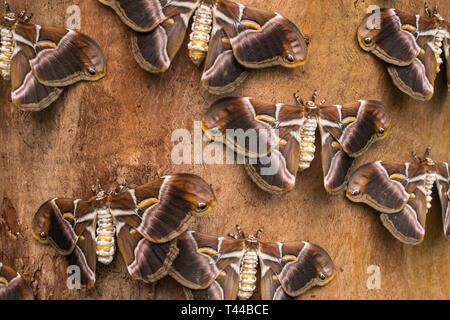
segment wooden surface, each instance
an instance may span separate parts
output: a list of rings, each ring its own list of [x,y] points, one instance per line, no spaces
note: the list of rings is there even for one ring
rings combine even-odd
[[[193,121],[198,120],[217,97],[206,92],[200,85],[201,72],[187,59],[187,40],[169,70],[161,75],[148,74],[137,65],[131,53],[130,32],[113,11],[96,1],[68,1],[60,0],[38,1],[10,0],[11,6],[16,12],[25,7],[35,13],[32,23],[64,27],[67,17],[66,8],[74,3],[81,7],[81,31],[95,39],[103,49],[107,60],[107,77],[98,82],[78,84],[67,89],[60,99],[46,110],[35,113],[20,112],[10,104],[10,82],[2,81],[0,87],[0,260],[16,268],[31,285],[38,299],[183,299],[182,290],[174,280],[167,278],[156,284],[147,284],[130,278],[120,255],[108,266],[98,265],[96,286],[88,292],[66,289],[66,259],[51,248],[39,244],[31,237],[30,228],[33,215],[43,202],[56,196],[89,197],[91,187],[98,178],[107,189],[123,182],[139,185],[154,177],[177,172],[190,172],[200,175],[213,186],[219,202],[212,212],[192,225],[192,229],[223,237],[239,223],[246,232],[254,232],[261,226],[265,226],[264,241],[293,241],[308,240],[325,248],[334,260],[338,272],[335,280],[325,287],[310,291],[301,297],[307,299],[450,299],[450,243],[444,240],[439,202],[434,188],[432,207],[428,214],[425,241],[419,246],[407,246],[394,239],[382,225],[377,213],[368,207],[348,201],[343,194],[331,196],[324,191],[319,151],[310,169],[300,174],[295,189],[285,196],[271,196],[258,189],[240,165],[174,165],[170,156],[174,144],[170,138],[174,129],[185,128],[193,132]],[[426,103],[410,99],[394,87],[382,63],[372,55],[361,51],[356,39],[356,31],[369,3],[361,0],[310,1],[306,0],[264,0],[264,9],[276,11],[294,21],[311,40],[307,65],[293,70],[274,68],[252,71],[243,85],[232,94],[236,96],[249,96],[272,102],[293,103],[293,92],[309,99],[315,88],[330,103],[343,103],[361,99],[377,99],[384,102],[393,119],[391,132],[386,140],[374,146],[357,161],[357,166],[372,160],[411,161],[410,152],[415,151],[420,154],[429,146],[435,161],[450,161],[450,96],[446,89],[444,71],[438,76],[434,98]],[[423,1],[373,1],[369,4],[398,8],[413,13],[423,13]],[[369,265],[378,265],[381,271],[381,290],[369,290],[366,285]],[[450,2],[439,0],[440,14],[450,18]],[[245,4],[261,7],[261,0],[241,0]]]

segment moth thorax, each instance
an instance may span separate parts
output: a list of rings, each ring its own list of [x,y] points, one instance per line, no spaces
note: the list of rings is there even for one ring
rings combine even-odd
[[[432,189],[434,184],[436,180],[436,174],[434,173],[427,173],[425,176],[425,186],[426,206],[426,210],[428,213],[428,209],[431,208],[431,204],[432,198],[431,193],[432,195]]]
[[[258,258],[257,254],[255,250],[249,249],[251,250],[246,251],[243,258],[240,270],[240,278],[238,294],[239,299],[243,300],[247,300],[252,296],[254,291],[256,287],[256,275],[258,262]]]
[[[315,134],[317,126],[317,120],[314,118],[307,118],[304,123],[301,129],[300,134],[300,156],[299,167],[300,171],[304,170],[310,167],[310,163],[313,161],[316,148],[315,145]]]
[[[210,38],[210,34],[212,22],[212,16],[211,7],[203,4],[196,10],[193,20],[192,27],[192,31],[190,35],[190,42],[188,43],[189,55],[190,59],[198,66],[202,63],[206,56],[206,52],[208,51],[208,45]]]
[[[104,264],[108,264],[112,262],[115,252],[115,228],[113,224],[113,219],[111,215],[108,210],[99,210],[97,214],[97,218],[96,241],[97,245],[96,249],[97,259],[100,262]]]
[[[11,30],[7,28],[3,27],[0,30],[1,37],[0,58],[0,67],[2,78],[6,80],[10,80],[10,69],[11,61],[14,50],[13,34]]]

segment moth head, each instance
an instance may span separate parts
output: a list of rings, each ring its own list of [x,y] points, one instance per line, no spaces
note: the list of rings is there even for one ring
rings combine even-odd
[[[34,238],[42,244],[46,245],[49,244],[60,254],[68,255],[72,251],[76,243],[76,239],[73,229],[74,214],[67,211],[73,211],[73,206],[74,200],[67,198],[61,198],[57,199],[53,199],[46,202],[39,208],[33,218],[31,231]]]
[[[39,209],[35,215],[33,219],[32,226],[32,234],[34,238],[38,241],[43,244],[49,244],[49,233],[51,226],[52,214],[51,210],[51,206],[49,206],[49,202],[45,202]]]
[[[283,48],[283,52],[280,57],[280,62],[282,66],[287,67],[293,68],[305,64],[307,55],[307,49],[308,45],[305,38],[297,27],[289,20],[284,18],[280,18],[279,24],[283,30],[284,36],[280,38],[280,47]]]
[[[333,262],[331,258],[325,250],[319,246],[311,244],[311,252],[314,257],[315,265],[317,273],[316,280],[317,285],[322,286],[327,284],[334,278],[335,274],[335,270]]]
[[[369,13],[359,26],[357,35],[358,41],[362,49],[366,51],[371,51],[375,47],[376,37],[380,31],[380,27],[374,27],[375,20],[373,20],[373,13]]]
[[[350,200],[354,201],[359,202],[362,197],[363,197],[365,186],[369,178],[365,176],[365,170],[363,170],[364,166],[359,167],[357,171],[353,173],[348,182],[346,193],[346,195]]]
[[[101,49],[95,41],[85,35],[76,32],[75,36],[77,41],[74,43],[79,43],[81,49],[79,54],[81,59],[84,63],[83,73],[84,75],[82,79],[84,80],[95,81],[100,79],[104,77],[106,72],[106,60]]]
[[[188,206],[190,211],[199,216],[206,214],[216,203],[216,199],[213,191],[210,185],[205,182],[202,178],[192,174],[176,174],[167,177],[164,183],[173,195],[172,199],[176,199],[180,206]]]

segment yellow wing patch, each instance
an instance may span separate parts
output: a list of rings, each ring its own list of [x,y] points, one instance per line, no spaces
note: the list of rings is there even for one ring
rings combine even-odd
[[[201,248],[197,250],[199,253],[203,253],[211,255],[216,255],[217,253],[217,252],[211,249],[205,248]]]
[[[257,30],[261,30],[261,26],[255,22],[254,21],[244,20],[246,21],[241,21],[241,25]]]
[[[138,205],[138,208],[144,208],[152,205],[159,202],[160,201],[156,198],[151,198],[147,199],[142,202]]]

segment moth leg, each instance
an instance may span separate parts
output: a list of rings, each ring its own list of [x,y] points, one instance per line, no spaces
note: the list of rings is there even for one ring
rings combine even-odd
[[[17,16],[18,18],[23,19],[23,18],[26,14],[26,10],[25,9],[21,11]]]
[[[256,233],[255,238],[257,239],[261,238],[262,232],[263,234],[264,228],[262,227],[260,227]]]
[[[236,224],[236,229],[238,233],[239,238],[245,238],[245,234],[244,233],[238,224],[237,226]]]
[[[24,21],[27,22],[33,17],[33,13],[28,14],[30,15],[25,16]]]
[[[236,240],[240,239],[239,238],[237,235],[230,233],[228,233],[227,235],[232,238]]]
[[[416,162],[421,163],[422,161],[422,159],[417,155],[415,151],[413,151],[412,150],[411,155]]]
[[[11,11],[10,6],[8,2],[6,1],[4,1],[5,11],[6,9],[6,14],[12,13],[12,9]]]
[[[295,101],[296,99],[297,104],[302,106],[304,105],[304,101],[301,99],[297,93],[295,93],[293,94]]]
[[[315,89],[311,99],[312,102],[315,103],[318,96],[318,91],[316,88],[316,91]]]

